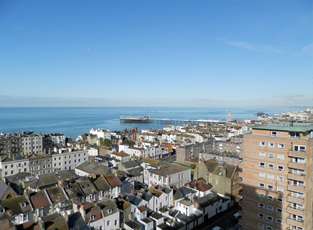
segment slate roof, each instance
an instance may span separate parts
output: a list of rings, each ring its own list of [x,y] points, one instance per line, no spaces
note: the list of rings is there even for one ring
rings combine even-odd
[[[141,194],[141,198],[146,201],[150,201],[153,196],[152,195],[145,192],[142,192]]]
[[[154,193],[156,197],[160,197],[163,193],[163,192],[159,190],[152,187],[149,189],[149,193],[150,192],[153,194]]]
[[[193,194],[197,192],[193,190],[184,186],[184,187],[179,188],[179,190],[183,196],[185,196],[189,194]]]
[[[44,190],[41,190],[35,194],[30,195],[30,200],[32,204],[35,209],[43,208],[44,207],[49,206],[51,205],[49,200]]]
[[[0,198],[2,198],[2,197],[5,193],[7,190],[9,186],[1,180],[0,181]]]
[[[64,217],[61,216],[57,213],[53,214],[50,214],[52,215],[42,217],[41,219],[44,223],[44,226],[46,230],[68,230],[68,225]]]
[[[141,220],[141,221],[148,224],[152,222],[152,220],[146,217],[142,219]]]
[[[124,223],[124,224],[133,229],[141,229],[141,225],[138,223],[134,221],[130,220],[129,220]]]
[[[110,188],[110,186],[106,180],[107,179],[105,179],[101,176],[97,178],[94,182],[94,183],[96,187],[99,191],[108,191]]]
[[[68,217],[68,225],[69,229],[75,229],[86,230],[90,230],[90,229],[87,224],[82,217],[80,212],[75,212],[77,213],[74,213]]]
[[[163,216],[160,214],[156,212],[154,212],[149,216],[151,217],[158,220],[159,218],[160,220]]]
[[[116,203],[115,204],[114,200],[104,200],[96,204],[99,206],[103,213],[105,217],[113,214],[117,212],[118,210]]]
[[[96,187],[92,184],[90,180],[86,179],[84,180],[76,183],[79,184],[80,187],[84,194],[87,195],[91,194],[95,192],[97,192],[97,191]]]
[[[194,201],[202,208],[204,208],[216,202],[217,201],[222,199],[223,198],[216,194],[208,194],[204,196],[199,198],[196,200]]]
[[[121,163],[125,168],[126,169],[132,168],[136,168],[140,167],[140,163],[137,161],[129,161]]]
[[[96,221],[103,218],[102,215],[102,213],[99,207],[98,206],[94,206],[91,208],[86,210],[85,221],[87,223]],[[92,220],[90,220],[91,216],[94,216],[94,219]]]
[[[59,179],[64,181],[68,180],[77,179],[80,177],[78,175],[68,170],[62,170],[55,172],[55,173]]]
[[[112,173],[110,168],[103,165],[99,164],[95,162],[92,162],[86,161],[76,167],[76,169],[78,169],[82,171],[86,172],[90,174],[93,174],[98,175],[96,174],[102,175],[106,175]]]
[[[34,188],[41,188],[49,186],[58,184],[58,180],[59,181],[57,177],[54,173],[48,173],[50,174],[45,174],[39,175],[37,180],[36,180],[31,183],[30,183],[29,187]]]
[[[6,210],[12,210],[13,214],[26,213],[32,211],[32,208],[29,201],[25,195],[21,195],[16,197],[15,197],[4,200],[1,201],[0,204],[3,208],[4,206]],[[25,208],[21,205],[26,204]]]
[[[207,168],[210,173],[214,173],[216,174],[223,173],[223,169],[227,170],[226,171],[226,176],[227,178],[231,178],[236,169],[238,169],[239,168],[235,165],[225,164],[221,165],[220,163],[213,161],[206,161],[205,164]]]
[[[136,206],[138,206],[142,200],[140,197],[135,196],[131,194],[131,195],[128,196],[128,202]]]

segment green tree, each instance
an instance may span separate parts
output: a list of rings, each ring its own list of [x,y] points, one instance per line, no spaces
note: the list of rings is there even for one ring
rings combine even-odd
[[[100,138],[100,146],[104,146],[111,147],[112,142],[110,141],[112,140]]]
[[[132,141],[128,139],[125,139],[123,142],[124,145],[133,146],[134,146],[135,143]]]

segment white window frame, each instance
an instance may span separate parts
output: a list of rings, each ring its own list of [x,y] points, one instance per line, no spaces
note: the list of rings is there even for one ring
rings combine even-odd
[[[277,186],[277,192],[279,193],[283,193],[284,190],[283,187],[279,186]]]
[[[284,160],[284,155],[282,154],[278,154],[277,157],[278,160]]]
[[[276,224],[281,225],[282,225],[282,220],[277,218],[276,219]]]
[[[258,203],[258,207],[262,209],[265,209],[265,205],[262,203]]]
[[[259,183],[259,188],[265,188],[265,184],[263,183]]]
[[[277,199],[277,203],[278,203],[282,204],[283,202],[283,198],[278,197]]]
[[[277,166],[278,171],[284,171],[284,166],[280,165]]]
[[[259,167],[264,168],[265,168],[265,163],[263,162],[259,162]],[[262,167],[262,165],[263,165],[263,166]]]
[[[267,187],[269,191],[273,191],[274,190],[274,186],[272,185],[268,185]]]
[[[273,219],[275,219],[271,216],[267,215],[266,220],[269,222],[273,222]]]
[[[265,178],[265,173],[263,172],[259,172],[259,177],[264,178]]]
[[[273,153],[268,153],[268,158],[273,159],[275,158],[275,154]]]
[[[273,148],[275,147],[275,143],[270,142],[269,144],[268,142],[268,147]]]
[[[263,230],[264,228],[264,224],[262,223],[258,223],[258,229],[262,229]]]
[[[277,131],[271,131],[271,135],[272,137],[276,137],[277,135]]]
[[[259,198],[265,198],[265,194],[263,193],[259,193]]]
[[[276,213],[278,214],[282,214],[282,209],[280,208],[276,208]]]
[[[265,157],[266,153],[265,155],[265,152],[259,152],[259,157],[263,157],[261,158]]]
[[[258,217],[261,219],[264,219],[265,217],[266,216],[262,213],[258,213]]]
[[[284,182],[284,177],[282,176],[277,176],[277,181],[280,182]]]
[[[270,163],[268,165],[269,170],[270,169],[274,169],[274,164]]]
[[[280,143],[278,143],[278,149],[284,149],[285,145],[286,144]]]
[[[274,206],[268,205],[267,206],[267,210],[269,211],[273,211],[274,210],[273,207]]]
[[[268,174],[268,179],[274,180],[274,175],[272,174]]]
[[[273,196],[269,195],[267,195],[267,199],[271,201],[273,201]]]
[[[266,146],[266,142],[262,141],[260,141],[260,146]]]

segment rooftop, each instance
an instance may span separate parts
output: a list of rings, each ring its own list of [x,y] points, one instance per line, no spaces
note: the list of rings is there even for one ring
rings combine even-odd
[[[313,131],[313,123],[301,123],[289,122],[285,122],[283,123],[274,123],[251,127],[254,129],[267,130],[287,131],[292,132],[304,132]]]
[[[182,167],[184,166],[180,166],[173,164],[167,163],[163,163],[158,166],[161,166],[157,169],[152,170],[150,171],[151,173],[166,177],[169,175],[179,172],[184,171],[189,169],[190,171],[190,168]]]

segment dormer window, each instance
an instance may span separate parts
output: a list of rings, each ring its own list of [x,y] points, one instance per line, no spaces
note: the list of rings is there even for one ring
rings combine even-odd
[[[0,208],[0,213],[4,213],[5,212],[5,208]]]
[[[114,211],[112,209],[108,209],[108,214],[110,214]]]
[[[22,202],[20,203],[21,207],[26,207],[27,206],[26,202]]]
[[[95,219],[95,215],[91,215],[90,218],[90,220],[94,220]]]

